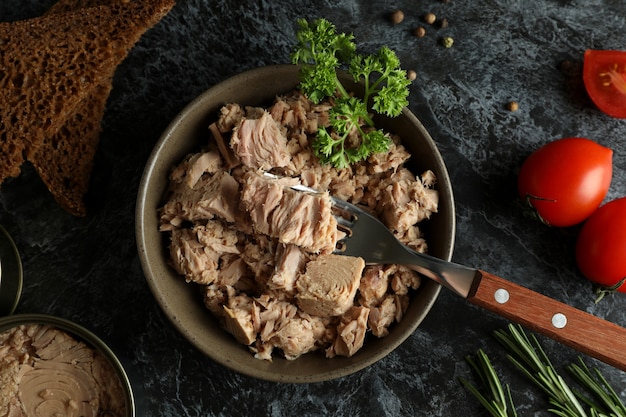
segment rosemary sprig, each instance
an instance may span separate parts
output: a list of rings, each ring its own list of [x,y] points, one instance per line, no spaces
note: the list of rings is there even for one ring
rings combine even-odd
[[[626,417],[626,407],[612,387],[597,368],[590,369],[580,357],[579,364],[573,363],[567,366],[566,368],[579,384],[587,390],[591,397],[581,392],[576,391],[577,397],[591,407],[592,410],[598,410],[598,416]],[[597,400],[593,402],[592,398]]]
[[[626,407],[615,391],[597,368],[590,369],[581,358],[565,368],[580,386],[572,388],[556,370],[535,336],[526,334],[521,326],[510,324],[506,330],[495,331],[494,336],[508,351],[507,357],[532,383],[546,394],[550,405],[549,412],[561,417],[626,417]],[[508,417],[515,416],[515,409],[508,384],[503,388],[499,378],[487,355],[479,349],[476,360],[468,356],[468,361],[478,376],[483,386],[483,393],[465,380],[460,379],[464,386],[470,390],[493,417]]]
[[[538,387],[548,395],[549,403],[554,407],[547,410],[561,417],[590,417],[587,413],[567,383],[556,371],[543,349],[534,335],[527,335],[521,326],[509,324],[507,332],[503,330],[498,330],[493,333],[496,339],[503,344],[509,352],[507,356],[518,369]]]
[[[461,383],[473,394],[493,417],[517,417],[510,390],[508,383],[503,387],[500,379],[485,352],[480,348],[476,355],[476,360],[470,356],[466,356],[466,360],[472,368],[483,386],[484,393],[474,386],[464,378],[460,378]]]

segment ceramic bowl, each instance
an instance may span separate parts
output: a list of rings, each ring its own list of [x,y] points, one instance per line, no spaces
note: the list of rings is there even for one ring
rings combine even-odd
[[[84,343],[98,352],[108,361],[111,366],[113,372],[119,380],[121,388],[125,410],[125,413],[116,417],[136,417],[136,413],[135,400],[131,384],[127,374],[121,362],[115,354],[106,343],[93,333],[80,325],[68,320],[54,316],[43,314],[18,314],[0,318],[0,333],[8,331],[21,325],[31,325],[35,324],[49,326],[66,333],[74,339]],[[52,401],[57,403],[52,406],[58,407],[58,399],[52,397]],[[64,382],[71,387],[71,380]],[[108,380],[104,382],[111,384],[113,382]]]
[[[367,339],[363,348],[351,357],[325,358],[322,352],[312,352],[292,361],[277,357],[271,362],[255,359],[246,347],[238,344],[233,337],[221,328],[218,322],[204,306],[196,288],[188,284],[169,266],[164,234],[159,232],[157,209],[162,206],[170,169],[181,161],[186,154],[196,151],[209,139],[208,124],[216,120],[219,108],[230,101],[246,105],[269,105],[276,96],[290,91],[298,85],[297,67],[290,65],[275,65],[252,70],[234,76],[206,91],[185,107],[169,125],[157,143],[150,156],[141,179],[136,206],[136,234],[139,256],[146,279],[159,305],[173,324],[194,346],[217,362],[238,372],[265,380],[296,383],[314,382],[338,378],[361,370],[389,354],[412,334],[427,314],[439,294],[440,285],[426,279],[413,298],[403,320],[391,328],[388,336],[379,339],[372,337]],[[453,193],[446,167],[436,145],[421,123],[409,110],[405,109],[399,117],[393,119],[381,118],[376,121],[379,126],[400,136],[412,155],[411,168],[420,173],[429,168],[437,175],[437,188],[440,194],[440,209],[423,227],[429,246],[429,254],[448,260],[452,257],[455,233],[455,215]]]

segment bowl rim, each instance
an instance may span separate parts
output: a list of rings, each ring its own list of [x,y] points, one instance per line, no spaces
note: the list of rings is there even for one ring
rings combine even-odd
[[[101,353],[109,362],[118,377],[125,395],[126,409],[125,417],[135,417],[136,413],[136,407],[135,400],[131,383],[124,367],[112,349],[99,337],[94,333],[83,326],[67,319],[52,315],[35,313],[21,313],[0,318],[0,334],[21,325],[35,324],[48,325],[68,333],[74,337],[79,339]]]
[[[23,269],[20,256],[16,244],[8,232],[4,227],[0,226],[0,316],[11,315],[15,310],[21,297],[23,282]]]
[[[194,346],[215,362],[242,374],[274,382],[305,383],[326,381],[351,374],[366,368],[389,354],[405,341],[421,323],[434,304],[442,287],[433,281],[425,279],[419,292],[423,293],[420,305],[423,311],[411,326],[404,331],[405,335],[387,343],[373,354],[355,361],[346,360],[343,366],[335,370],[324,371],[311,375],[283,375],[266,368],[250,370],[245,364],[224,358],[205,348],[178,318],[177,312],[170,309],[166,295],[162,294],[154,278],[157,274],[148,257],[150,235],[144,226],[152,208],[146,206],[150,188],[150,179],[158,170],[159,156],[167,146],[169,139],[179,127],[184,126],[188,115],[201,106],[219,90],[233,87],[261,73],[281,74],[295,71],[296,66],[289,64],[278,64],[259,67],[238,73],[209,88],[188,103],[174,118],[160,136],[148,158],[139,185],[135,211],[135,223],[136,243],[142,269],[149,287],[161,309],[173,326]],[[448,208],[450,228],[449,244],[443,251],[440,257],[451,260],[455,241],[456,221],[453,193],[448,172],[443,159],[434,141],[421,122],[407,107],[401,113],[417,128],[433,154],[437,164],[443,168],[438,178],[438,183],[449,185],[445,189],[445,197],[452,206]],[[339,357],[328,360],[339,360]]]

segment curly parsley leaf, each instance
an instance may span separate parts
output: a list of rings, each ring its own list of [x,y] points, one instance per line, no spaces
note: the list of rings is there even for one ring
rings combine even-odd
[[[323,127],[318,130],[317,138],[313,143],[313,149],[322,163],[331,164],[337,168],[346,168],[355,163],[365,159],[371,154],[386,151],[389,145],[390,139],[383,131],[371,128],[366,130],[362,128],[362,121],[369,118],[366,105],[360,99],[353,97],[337,99],[334,106],[329,111],[329,118],[332,129],[331,133]],[[360,140],[357,146],[348,145],[356,139]]]
[[[331,164],[337,168],[345,168],[354,163],[365,159],[371,154],[387,151],[390,143],[389,137],[379,130],[373,129],[374,125],[370,112],[374,112],[392,117],[398,116],[408,103],[409,86],[411,82],[407,77],[406,72],[400,68],[400,61],[395,53],[387,47],[383,47],[374,55],[357,55],[353,34],[338,34],[334,25],[326,19],[318,19],[311,22],[299,18],[296,47],[291,57],[293,63],[301,65],[299,73],[300,87],[310,100],[317,103],[327,97],[336,97],[334,106],[329,113],[331,132],[326,128],[320,128],[313,144],[313,150],[322,163]],[[356,82],[363,82],[365,90],[362,98],[351,97],[339,80],[337,73],[341,69],[346,69]]]
[[[350,58],[355,53],[356,47],[353,41],[353,35],[337,34],[334,26],[328,20],[319,19],[310,23],[304,19],[298,19],[299,30],[296,35],[298,43],[291,57],[293,64],[302,64],[300,71],[301,88],[304,92],[313,102],[319,103],[323,98],[334,95],[338,82],[336,72],[341,66],[342,61]]]
[[[372,109],[378,113],[394,117],[399,115],[404,107],[408,105],[408,96],[409,92],[408,88],[411,82],[407,77],[407,72],[401,69],[399,59],[395,53],[387,47],[382,47],[376,55],[368,56],[354,56],[350,63],[349,71],[356,81],[365,80],[365,86],[364,101],[367,102],[373,96],[373,104]]]

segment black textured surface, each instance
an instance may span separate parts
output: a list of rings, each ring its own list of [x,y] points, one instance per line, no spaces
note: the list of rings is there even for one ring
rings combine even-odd
[[[516,173],[523,159],[538,146],[564,136],[586,136],[614,149],[614,177],[608,199],[626,195],[626,122],[601,114],[586,97],[579,74],[584,49],[618,49],[626,45],[626,6],[619,0],[544,0],[408,1],[292,0],[288,2],[224,0],[180,0],[171,13],[142,39],[118,70],[104,121],[104,131],[93,177],[87,218],[71,218],[56,205],[32,168],[25,164],[22,175],[3,184],[0,193],[0,222],[16,241],[24,263],[24,289],[17,313],[48,313],[78,322],[103,337],[128,365],[142,416],[237,416],[241,415],[300,416],[432,416],[485,415],[457,378],[472,375],[463,357],[481,347],[492,354],[506,380],[511,382],[520,416],[548,416],[545,398],[517,375],[490,334],[508,322],[471,306],[445,290],[421,327],[394,353],[368,369],[339,380],[308,385],[274,384],[236,374],[204,357],[171,327],[152,297],[139,266],[134,237],[135,198],[143,166],[161,132],[182,107],[207,88],[236,73],[267,64],[286,63],[293,44],[296,18],[326,17],[336,23],[340,31],[353,32],[361,49],[370,52],[385,44],[396,50],[405,68],[418,72],[411,90],[410,107],[434,137],[446,161],[455,189],[458,227],[454,261],[484,269],[619,324],[626,325],[626,298],[618,294],[595,306],[590,284],[576,270],[573,249],[577,229],[550,229],[525,215],[515,193]],[[44,13],[53,0],[1,0],[0,22],[31,17]],[[555,365],[574,360],[578,353],[541,338]],[[588,358],[589,364],[598,365],[622,397],[626,394],[625,374]],[[447,29],[424,24],[421,18],[427,11],[449,20]],[[405,12],[405,21],[392,26],[387,16],[397,7]],[[426,36],[418,39],[410,32],[419,25],[426,26]],[[448,49],[440,44],[442,36],[452,36],[455,45]],[[510,100],[519,101],[519,111],[509,112],[505,107]],[[572,61],[571,69],[561,70],[562,60]]]

